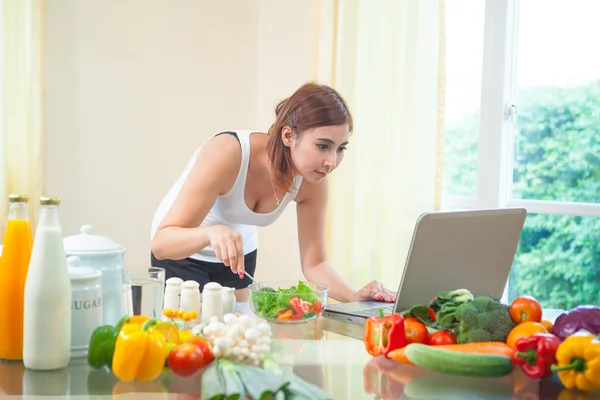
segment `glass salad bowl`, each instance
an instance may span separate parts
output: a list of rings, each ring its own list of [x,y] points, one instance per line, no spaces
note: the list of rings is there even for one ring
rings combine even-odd
[[[274,323],[285,324],[303,323],[318,318],[321,314],[326,305],[329,290],[327,286],[320,284],[315,284],[304,281],[266,281],[249,285],[249,301],[250,307],[253,313],[260,318]]]

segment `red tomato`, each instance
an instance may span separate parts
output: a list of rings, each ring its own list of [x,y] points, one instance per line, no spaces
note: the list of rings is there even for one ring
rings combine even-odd
[[[519,324],[523,322],[541,322],[542,316],[542,308],[538,301],[534,297],[524,295],[516,298],[511,304],[509,308],[510,316],[514,323]]]
[[[405,332],[406,344],[414,343],[418,343],[427,344],[428,340],[428,332],[426,326],[415,318],[413,317],[408,317],[404,319],[404,326]]]
[[[456,344],[457,340],[456,336],[450,331],[441,330],[434,333],[430,336],[428,345],[443,345]]]
[[[211,363],[214,359],[214,357],[211,350],[209,345],[208,344],[205,339],[199,336],[192,336],[191,338],[186,341],[186,343],[189,343],[195,345],[200,348],[203,354],[205,362],[205,366]]]
[[[314,309],[316,313],[320,313],[322,310],[322,303],[320,299],[318,298],[317,297],[315,304]]]
[[[289,303],[293,310],[295,315],[296,314],[303,315],[311,311],[314,307],[311,303],[303,300],[297,297],[293,297],[289,302]]]
[[[201,348],[191,343],[184,343],[174,347],[169,354],[168,361],[169,368],[178,376],[184,377],[188,377],[194,374],[206,365],[203,352]]]

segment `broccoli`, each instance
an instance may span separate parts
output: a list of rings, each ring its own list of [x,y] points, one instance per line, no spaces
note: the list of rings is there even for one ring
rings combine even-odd
[[[456,329],[458,343],[496,341],[505,342],[509,333],[515,325],[510,316],[508,306],[486,296],[480,296],[469,302],[464,303],[458,306],[455,311],[454,316],[460,325]]]

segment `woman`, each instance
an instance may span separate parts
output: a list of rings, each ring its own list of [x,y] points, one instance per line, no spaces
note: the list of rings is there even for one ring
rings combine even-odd
[[[257,249],[257,226],[265,226],[274,222],[291,201],[296,201],[297,205],[299,247],[303,274],[311,282],[325,284],[330,288],[329,297],[343,302],[372,299],[393,302],[397,295],[375,280],[356,292],[333,269],[326,257],[324,233],[328,183],[327,176],[342,162],[352,127],[352,117],[344,100],[333,88],[308,82],[276,107],[276,119],[267,134],[246,131],[222,132],[212,137],[194,153],[187,167],[161,203],[155,214],[152,229],[152,265],[165,268],[167,278],[174,276],[199,282],[201,288],[211,280],[235,288],[237,301],[247,301],[250,281],[244,274],[244,270],[253,275],[255,270]]]

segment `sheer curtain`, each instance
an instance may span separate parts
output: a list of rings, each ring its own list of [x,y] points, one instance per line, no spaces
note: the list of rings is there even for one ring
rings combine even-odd
[[[0,116],[0,192],[0,239],[4,234],[4,228],[8,212],[8,194],[13,193],[29,194],[29,217],[35,225],[39,198],[43,192],[43,145],[42,141],[43,119],[43,88],[42,65],[44,0],[0,0],[0,23],[2,35],[0,41]]]
[[[329,255],[333,265],[356,288],[373,279],[385,280],[391,287],[400,279],[415,223],[420,213],[439,209],[441,196],[444,99],[444,0],[342,0],[323,0],[318,3],[320,19],[318,39],[315,46],[317,53],[316,80],[337,88],[348,102],[355,120],[354,132],[343,163],[331,176],[327,228],[327,242]]]

